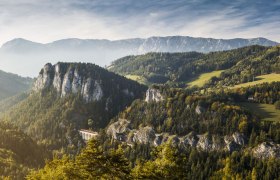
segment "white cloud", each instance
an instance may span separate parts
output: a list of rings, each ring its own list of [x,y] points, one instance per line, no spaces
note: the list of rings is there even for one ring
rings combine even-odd
[[[111,39],[117,39],[139,37],[174,35],[183,35],[207,37],[221,38],[248,37],[254,37],[261,36],[280,41],[279,30],[279,25],[280,21],[278,17],[279,13],[275,9],[271,12],[263,12],[263,17],[257,14],[259,6],[243,7],[244,1],[237,1],[237,3],[227,4],[218,1],[217,3],[208,1],[194,1],[188,2],[179,0],[169,1],[165,0],[159,1],[134,1],[130,0],[124,1],[107,1],[97,0],[93,1],[61,0],[56,1],[52,0],[21,0],[15,1],[1,0],[0,5],[1,10],[0,15],[0,44],[12,39],[20,37],[35,41],[44,43],[60,39],[73,37],[82,38]],[[270,10],[273,5],[270,5],[266,11]]]

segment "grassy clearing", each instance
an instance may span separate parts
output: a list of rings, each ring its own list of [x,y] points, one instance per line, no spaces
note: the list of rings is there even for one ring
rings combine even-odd
[[[280,122],[280,110],[275,109],[275,106],[270,104],[266,104],[252,103],[240,103],[240,105],[248,109],[248,110],[262,118],[262,120],[269,121],[278,122],[276,121]]]
[[[246,87],[255,85],[267,82],[269,83],[272,82],[280,81],[280,74],[278,74],[272,73],[274,74],[269,74],[265,75],[257,76],[255,81],[241,84],[237,85],[236,85],[232,88],[235,88]]]
[[[197,78],[193,81],[192,81],[187,84],[189,88],[190,87],[195,87],[193,86],[201,87],[213,77],[219,77],[220,75],[224,70],[221,70],[217,71],[213,71],[208,73],[204,73],[202,74]]]
[[[132,80],[139,82],[141,84],[147,84],[148,83],[146,79],[147,78],[141,77],[143,76],[133,75],[126,75],[125,77]]]

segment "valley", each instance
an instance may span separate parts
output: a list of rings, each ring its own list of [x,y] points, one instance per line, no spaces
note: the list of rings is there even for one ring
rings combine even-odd
[[[229,1],[195,0],[188,1],[178,0],[59,0],[0,0],[0,180],[280,180],[280,4],[279,0],[246,0]]]
[[[16,130],[0,131],[4,133],[15,131],[28,140],[28,144],[35,148],[42,157],[48,159],[47,163],[37,162],[29,164],[19,158],[24,156],[13,149],[16,145],[6,146],[6,138],[0,139],[1,156],[0,163],[6,169],[3,177],[39,179],[63,177],[61,179],[111,179],[115,177],[122,179],[170,179],[174,176],[178,179],[203,179],[208,177],[220,179],[225,176],[249,177],[257,166],[260,171],[258,176],[278,177],[278,169],[280,162],[280,133],[279,112],[277,104],[280,99],[279,64],[280,47],[250,46],[226,51],[206,53],[191,52],[179,53],[149,53],[142,55],[124,57],[113,62],[111,67],[106,69],[90,63],[69,63],[59,62],[55,64],[48,63],[44,65],[29,90],[20,90],[18,94],[0,101],[0,122],[7,123]],[[230,174],[223,170],[230,165],[244,168],[246,172],[232,169]],[[249,165],[241,159],[251,160]],[[273,169],[273,174],[268,174],[268,169]],[[8,158],[12,159],[12,164],[8,163]],[[15,138],[15,142],[23,140]],[[196,168],[191,172],[190,167]]]

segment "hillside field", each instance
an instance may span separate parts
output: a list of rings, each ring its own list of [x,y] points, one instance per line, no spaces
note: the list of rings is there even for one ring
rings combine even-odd
[[[141,84],[145,84],[144,85],[148,83],[146,79],[147,78],[141,77],[143,76],[133,75],[126,75],[125,77],[132,80],[136,81]]]
[[[213,71],[208,73],[204,73],[200,75],[199,76],[199,77],[195,79],[195,80],[188,83],[187,82],[188,87],[195,87],[193,86],[201,87],[208,81],[213,77],[219,77],[220,75],[224,70],[220,70],[216,71]]]
[[[231,88],[238,88],[252,86],[259,84],[265,83],[266,82],[268,83],[280,81],[280,74],[277,74],[274,73],[270,74],[258,76],[255,78],[256,80],[252,82],[249,82],[241,84],[236,85],[233,87]]]
[[[280,122],[280,110],[275,109],[274,105],[268,104],[250,103],[240,103],[241,105],[242,106],[248,109],[248,110],[262,118],[262,120],[269,121]]]

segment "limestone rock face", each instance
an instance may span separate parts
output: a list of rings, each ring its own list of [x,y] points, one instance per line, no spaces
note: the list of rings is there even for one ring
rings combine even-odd
[[[50,86],[52,82],[51,75],[53,70],[53,66],[49,63],[45,65],[39,75],[35,83],[34,82],[33,90],[35,91],[39,91],[46,88]]]
[[[260,144],[255,148],[253,149],[253,153],[256,157],[261,158],[280,158],[280,144],[276,144],[271,142],[265,142]]]
[[[201,149],[205,151],[210,151],[212,148],[212,143],[210,139],[207,135],[198,135],[198,137],[199,139],[196,147],[199,149]]]
[[[76,69],[75,68],[74,75],[72,85],[72,93],[76,94],[77,93],[81,90],[82,86],[82,78],[79,74],[78,70]]]
[[[145,101],[148,102],[156,102],[163,101],[164,99],[164,97],[163,97],[158,89],[150,88],[146,91],[146,97]]]
[[[139,142],[143,144],[146,144],[154,142],[154,140],[156,137],[155,132],[152,128],[152,127],[147,126],[147,127],[140,128],[134,135],[134,140],[135,142]]]
[[[92,99],[90,100],[95,101],[100,101],[102,99],[103,95],[103,91],[101,86],[101,82],[96,81],[95,80],[94,85],[92,96]]]
[[[61,95],[62,97],[68,94],[72,93],[72,82],[71,82],[73,78],[73,69],[69,69],[69,70],[65,75],[63,79],[63,81],[61,89]]]
[[[121,140],[122,140],[122,141],[126,139],[126,135],[130,132],[130,121],[129,121],[125,119],[119,119],[118,121],[111,124],[107,129],[106,133],[114,139]]]
[[[55,66],[55,73],[53,81],[53,86],[59,94],[61,91],[62,81],[62,77],[60,76],[62,76],[60,68],[60,66],[61,65],[57,64]]]
[[[192,132],[190,133],[183,138],[183,142],[185,146],[187,146],[196,147],[198,140],[198,138],[195,133]]]
[[[149,126],[143,127],[138,128],[140,129],[132,129],[130,121],[124,119],[120,119],[108,126],[107,131],[107,135],[111,136],[114,139],[129,143],[136,142],[136,143],[147,144],[158,146],[166,142],[170,142],[173,145],[181,145],[184,147],[191,147],[196,148],[203,151],[227,151],[232,152],[238,150],[246,144],[245,138],[243,134],[236,132],[231,135],[222,137],[215,135],[210,136],[205,134],[198,135],[193,132],[191,132],[185,136],[179,137],[176,135],[171,135],[168,133],[164,133],[156,134],[153,128]]]
[[[33,89],[36,93],[52,86],[58,93],[62,97],[72,93],[75,94],[80,93],[85,101],[86,102],[90,102],[99,101],[103,98],[104,94],[102,87],[102,81],[99,79],[95,79],[91,76],[87,77],[80,74],[78,67],[69,67],[66,69],[61,67],[61,64],[57,64],[53,66],[49,63],[45,65],[34,84]]]

